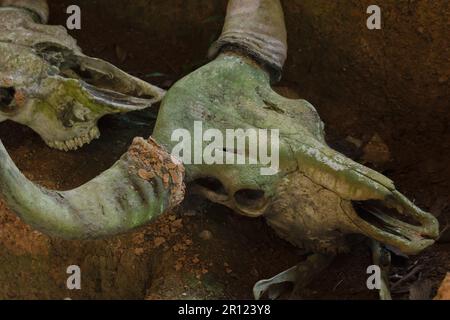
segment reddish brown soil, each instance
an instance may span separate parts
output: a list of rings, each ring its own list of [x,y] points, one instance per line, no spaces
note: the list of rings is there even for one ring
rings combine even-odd
[[[450,217],[450,137],[448,35],[445,19],[449,13],[448,2],[411,1],[405,6],[393,0],[383,1],[384,31],[370,33],[364,28],[366,1],[333,2],[326,0],[297,0],[284,2],[290,38],[290,55],[282,85],[314,103],[327,126],[328,139],[334,147],[360,161],[364,160],[396,181],[397,186],[421,206],[439,216],[444,226]],[[0,208],[0,298],[24,299],[29,298],[131,299],[186,298],[251,298],[251,286],[259,279],[272,276],[302,260],[302,252],[277,238],[262,220],[252,220],[236,216],[226,209],[190,196],[182,206],[141,231],[109,239],[82,242],[51,239],[25,226],[1,203]],[[158,1],[138,0],[129,5],[129,1],[85,1],[76,1],[82,7],[83,29],[73,33],[87,54],[101,57],[150,82],[165,87],[205,62],[205,54],[211,41],[217,37],[223,20],[225,1],[199,1],[189,6],[185,0]],[[47,187],[66,189],[82,184],[110,166],[128,148],[134,136],[150,136],[156,109],[142,114],[104,119],[101,124],[102,138],[77,152],[66,153],[50,150],[30,129],[11,123],[1,123],[0,136],[19,167],[28,177]],[[339,256],[329,269],[304,291],[303,298],[332,299],[376,299],[377,295],[366,288],[366,268],[371,262],[369,250],[362,244],[349,254]],[[432,288],[427,295],[433,296],[439,283],[450,269],[450,246],[441,242],[418,257],[394,257],[392,275],[402,277],[420,264],[421,270],[396,289],[395,298],[407,298],[411,284],[429,279]],[[82,291],[66,290],[66,267],[77,263],[82,269]],[[65,24],[65,9],[72,1],[52,0],[51,4],[52,24]],[[382,157],[364,158],[364,147],[376,134],[382,139]],[[209,231],[213,236],[205,241],[205,231]],[[361,148],[348,141],[361,141]]]

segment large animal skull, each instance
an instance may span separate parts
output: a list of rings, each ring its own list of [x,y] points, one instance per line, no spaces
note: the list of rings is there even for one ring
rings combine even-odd
[[[155,141],[172,151],[179,147],[180,132],[194,138],[193,143],[185,148],[181,157],[191,153],[201,161],[185,161],[187,181],[194,190],[213,201],[227,206],[241,214],[253,217],[264,216],[280,235],[295,244],[317,251],[334,253],[348,248],[347,235],[361,234],[398,248],[406,253],[417,253],[433,243],[438,234],[438,224],[435,218],[419,209],[396,190],[391,180],[382,175],[351,160],[327,146],[324,137],[323,125],[315,109],[304,100],[289,100],[271,90],[270,82],[279,79],[287,50],[283,12],[279,0],[231,0],[223,34],[212,50],[214,61],[187,76],[172,87],[164,98],[154,132]],[[180,203],[183,193],[182,166],[151,139],[147,141],[137,138],[129,151],[114,166],[92,181],[77,189],[65,192],[43,190],[24,178],[12,162],[4,148],[0,147],[0,191],[10,206],[26,221],[42,231],[67,238],[92,237],[126,231],[147,222],[167,208]],[[264,171],[266,165],[261,157],[247,144],[242,148],[204,141],[226,136],[227,129],[279,130],[279,144],[275,140],[276,135],[259,135],[258,149],[269,146],[270,153],[280,155],[274,170]],[[202,162],[197,150],[207,150],[217,158],[244,159],[247,164],[214,164]],[[197,123],[202,124],[205,135],[198,130]]]
[[[194,191],[217,203],[223,204],[240,214],[253,217],[264,216],[279,234],[296,245],[322,252],[336,253],[348,248],[347,235],[361,234],[398,248],[406,253],[416,254],[433,243],[438,234],[438,225],[435,218],[418,208],[398,192],[390,179],[353,161],[332,149],[325,142],[323,124],[313,106],[304,100],[290,100],[279,95],[271,89],[270,82],[278,80],[286,55],[286,34],[281,4],[274,0],[261,0],[247,1],[231,0],[222,36],[212,49],[212,54],[217,56],[215,60],[181,80],[171,88],[163,101],[154,132],[155,139],[170,150],[176,150],[185,163],[187,179]],[[217,137],[226,137],[229,129],[241,129],[241,139],[252,135],[251,130],[279,130],[279,144],[267,135],[259,136],[259,141],[236,145],[237,139],[223,143],[216,141]],[[272,153],[279,153],[279,171],[272,175],[263,175],[264,162],[254,147],[271,149]],[[198,155],[199,149],[212,154],[220,161],[213,164],[199,161],[203,154]],[[183,128],[196,140],[191,144],[186,144],[178,133]],[[227,159],[234,159],[234,164],[223,165]],[[238,158],[246,160],[244,165],[238,163]],[[198,129],[201,122],[203,133]]]
[[[105,61],[85,56],[77,46],[75,40],[69,36],[63,27],[43,25],[47,18],[46,1],[15,0],[3,2],[4,7],[0,7],[0,121],[11,120],[25,125],[36,131],[49,146],[65,151],[77,149],[100,135],[96,122],[106,114],[126,112],[143,109],[160,100],[164,96],[164,91],[129,75]]]

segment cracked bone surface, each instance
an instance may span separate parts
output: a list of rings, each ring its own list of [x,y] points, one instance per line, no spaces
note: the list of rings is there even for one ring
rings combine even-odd
[[[63,26],[52,26],[39,23],[47,20],[48,10],[45,1],[18,0],[20,1],[4,0],[0,5],[0,121],[11,120],[29,127],[39,134],[48,146],[64,151],[75,150],[99,137],[100,133],[97,126],[98,120],[106,114],[121,113],[144,109],[161,100],[165,91],[125,73],[111,64],[102,60],[85,56],[77,45],[75,40],[69,36]]]

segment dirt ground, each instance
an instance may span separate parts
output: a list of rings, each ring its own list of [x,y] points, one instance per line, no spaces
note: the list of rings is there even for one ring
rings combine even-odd
[[[450,139],[449,82],[450,72],[448,34],[450,9],[447,1],[378,1],[383,11],[383,30],[371,32],[365,28],[366,9],[370,1],[284,0],[290,49],[283,79],[278,89],[281,93],[305,98],[315,105],[327,127],[327,139],[333,147],[357,160],[381,171],[395,181],[398,188],[420,206],[438,216],[444,231],[450,218]],[[180,208],[162,217],[155,223],[135,233],[96,241],[66,241],[47,237],[25,226],[0,201],[0,298],[22,299],[161,299],[185,298],[250,299],[252,286],[258,279],[270,277],[294,265],[304,258],[304,252],[279,239],[262,220],[253,220],[237,216],[226,209],[190,195]],[[220,33],[226,1],[142,0],[130,1],[78,1],[52,0],[51,5],[51,24],[65,24],[65,7],[76,2],[82,9],[82,30],[71,32],[87,54],[103,58],[152,83],[167,88],[178,79],[206,62],[207,48]],[[109,117],[102,120],[100,126],[103,137],[78,151],[67,153],[49,149],[31,129],[8,122],[0,124],[0,137],[18,166],[32,180],[54,189],[69,189],[86,182],[113,164],[127,148],[134,136],[150,136],[157,113],[156,109],[121,117]],[[450,266],[450,235],[443,233],[443,240],[417,257],[394,256],[392,276],[394,298],[432,298]],[[339,256],[328,270],[312,282],[301,296],[307,299],[377,299],[377,294],[366,287],[366,267],[372,264],[368,248],[362,244],[346,255]],[[74,263],[82,269],[82,291],[66,290],[66,268]]]

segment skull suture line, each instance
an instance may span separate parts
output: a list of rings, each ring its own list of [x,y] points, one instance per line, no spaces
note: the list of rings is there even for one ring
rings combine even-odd
[[[257,299],[265,292],[276,298],[280,293],[279,283],[286,281],[306,282],[313,271],[317,271],[329,262],[329,257],[349,249],[353,235],[362,235],[397,248],[408,254],[416,254],[432,244],[438,235],[438,223],[434,217],[420,209],[398,192],[390,179],[345,157],[328,146],[324,138],[324,127],[314,107],[304,100],[290,100],[279,95],[272,90],[270,83],[279,80],[287,52],[286,33],[282,8],[279,0],[230,0],[226,21],[222,35],[211,50],[213,61],[176,83],[164,97],[153,136],[158,143],[170,150],[177,143],[171,140],[173,131],[182,128],[192,132],[196,121],[201,121],[206,129],[217,129],[223,133],[229,128],[256,129],[278,129],[280,134],[279,159],[279,172],[275,175],[260,175],[261,165],[220,165],[186,164],[186,181],[193,191],[214,202],[225,205],[240,214],[252,217],[263,216],[279,235],[296,245],[316,252],[307,261],[271,279],[259,282],[254,288]],[[0,148],[0,185],[2,194],[10,206],[27,222],[42,231],[67,238],[93,237],[124,232],[148,222],[155,216],[180,202],[183,195],[183,167],[151,139],[147,141],[137,138],[127,154],[113,167],[92,181],[72,191],[60,192],[45,190],[34,185],[19,172],[4,148]],[[248,150],[225,150],[216,150],[229,155],[248,155]]]

